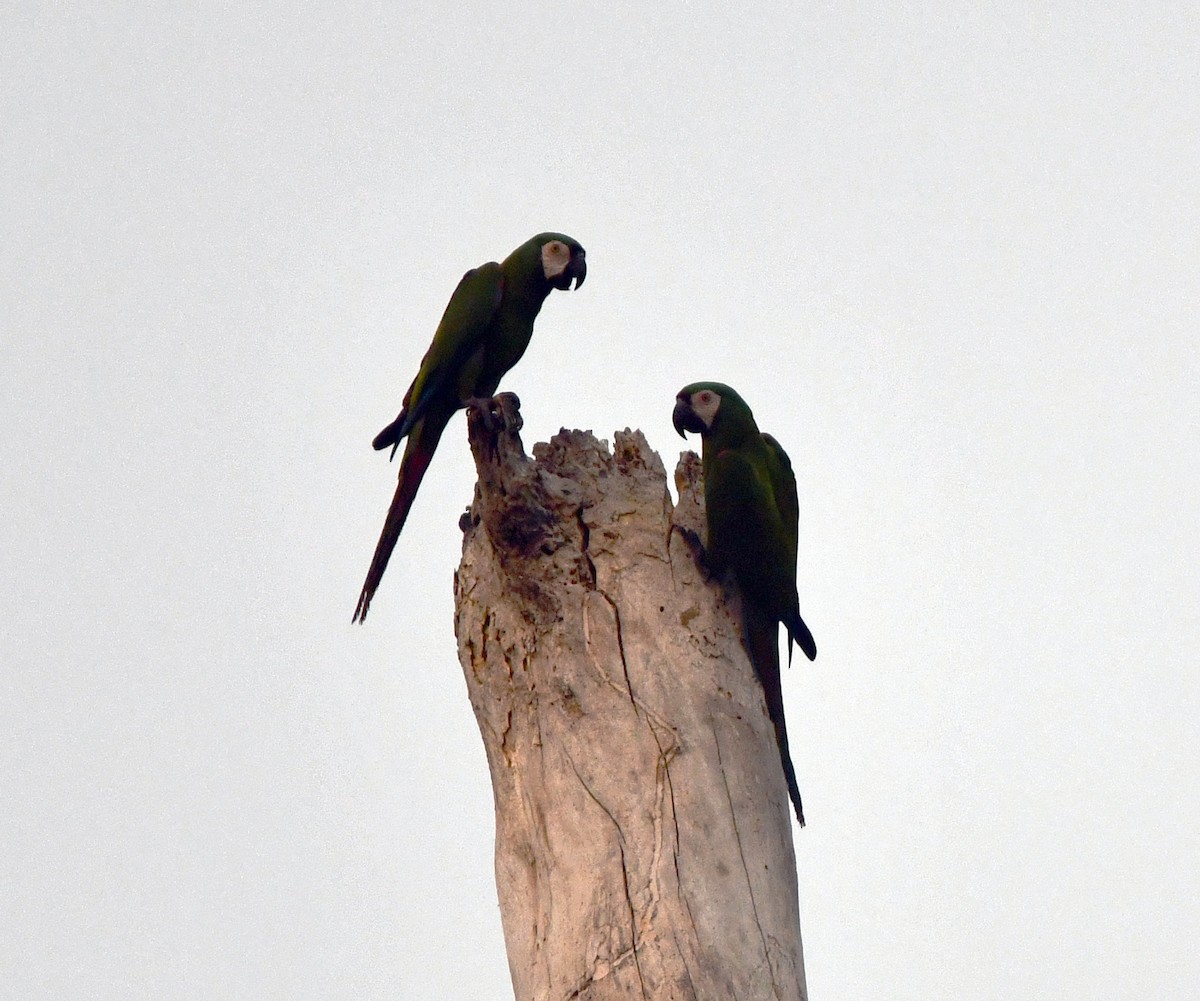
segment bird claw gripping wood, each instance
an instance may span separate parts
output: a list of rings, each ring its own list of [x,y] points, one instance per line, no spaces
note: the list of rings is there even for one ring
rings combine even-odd
[[[520,401],[515,393],[507,392],[496,395],[492,401],[495,413],[499,415],[502,425],[502,430],[507,433],[517,433],[523,428],[523,419],[519,413]]]
[[[473,424],[491,439],[488,446],[491,458],[496,459],[498,448],[498,436],[502,433],[516,435],[523,427],[523,419],[519,413],[520,401],[515,393],[505,392],[490,398],[473,398],[467,402],[469,424]]]
[[[466,404],[471,416],[481,424],[484,430],[491,434],[497,434],[502,431],[513,432],[521,430],[523,426],[523,420],[519,412],[520,402],[516,394],[507,392],[489,398],[481,397],[470,398]]]
[[[709,564],[705,547],[698,533],[693,529],[677,524],[672,524],[668,532],[678,532],[687,546],[697,567],[706,583],[711,582],[716,576]]]

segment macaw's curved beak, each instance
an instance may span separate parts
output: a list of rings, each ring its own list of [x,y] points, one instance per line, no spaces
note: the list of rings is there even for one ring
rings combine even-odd
[[[686,430],[695,433],[701,433],[704,429],[703,423],[695,413],[687,396],[681,395],[677,400],[672,415],[672,421],[673,425],[680,436],[686,439]]]
[[[585,280],[587,271],[586,258],[586,252],[581,248],[572,253],[570,260],[563,273],[564,283],[561,287],[565,289],[571,288],[571,279],[575,280],[574,289],[581,287]]]

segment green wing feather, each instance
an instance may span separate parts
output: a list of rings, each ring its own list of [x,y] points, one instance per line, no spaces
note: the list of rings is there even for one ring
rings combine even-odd
[[[408,433],[433,399],[450,388],[473,383],[474,379],[464,379],[464,368],[468,366],[471,357],[484,343],[485,335],[501,304],[504,286],[503,275],[499,264],[491,262],[464,273],[448,304],[414,381],[405,395],[396,440]]]
[[[791,605],[779,615],[788,632],[788,653],[790,666],[793,642],[798,643],[810,660],[815,659],[816,649],[811,633],[800,616],[795,586],[798,551],[798,532],[799,506],[796,482],[790,458],[775,438],[767,433],[761,433],[761,439],[767,448],[768,470],[775,505],[779,513],[788,553],[788,564],[792,588]]]
[[[761,438],[768,448],[768,469],[775,505],[779,513],[794,572],[798,551],[798,533],[799,505],[797,487],[792,465],[789,457],[777,440],[771,434],[763,432]]]
[[[717,572],[727,566],[732,570],[743,591],[761,607],[782,619],[795,598],[795,573],[794,550],[775,498],[769,462],[765,450],[722,449],[715,455],[706,475],[706,504],[709,522],[709,556]]]

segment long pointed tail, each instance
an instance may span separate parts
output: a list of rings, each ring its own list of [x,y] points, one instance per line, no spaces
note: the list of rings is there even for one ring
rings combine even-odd
[[[771,617],[754,608],[746,608],[744,603],[745,626],[748,651],[756,673],[763,686],[768,714],[774,727],[787,789],[800,827],[805,826],[801,796],[789,749],[783,703],[778,642],[778,625]]]
[[[365,621],[372,598],[379,585],[407,518],[409,511],[432,457],[446,422],[441,422],[440,426],[431,425],[427,419],[420,422],[408,439],[405,453],[398,472],[398,483],[385,520],[352,620],[360,623]]]

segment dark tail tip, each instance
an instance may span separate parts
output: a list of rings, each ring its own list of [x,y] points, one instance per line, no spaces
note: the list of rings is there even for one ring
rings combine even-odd
[[[396,433],[397,427],[396,421],[386,427],[381,431],[377,435],[372,441],[372,447],[377,451],[398,445],[399,441],[399,437]]]
[[[392,422],[380,431],[372,441],[372,445],[375,450],[382,450],[391,446],[393,459],[400,442],[412,431],[415,424],[412,413],[406,407]]]
[[[815,661],[817,652],[814,638],[801,617],[797,613],[790,621],[786,621],[785,625],[788,631],[789,639],[798,645],[810,661]],[[789,663],[790,659],[790,643],[789,645]]]

